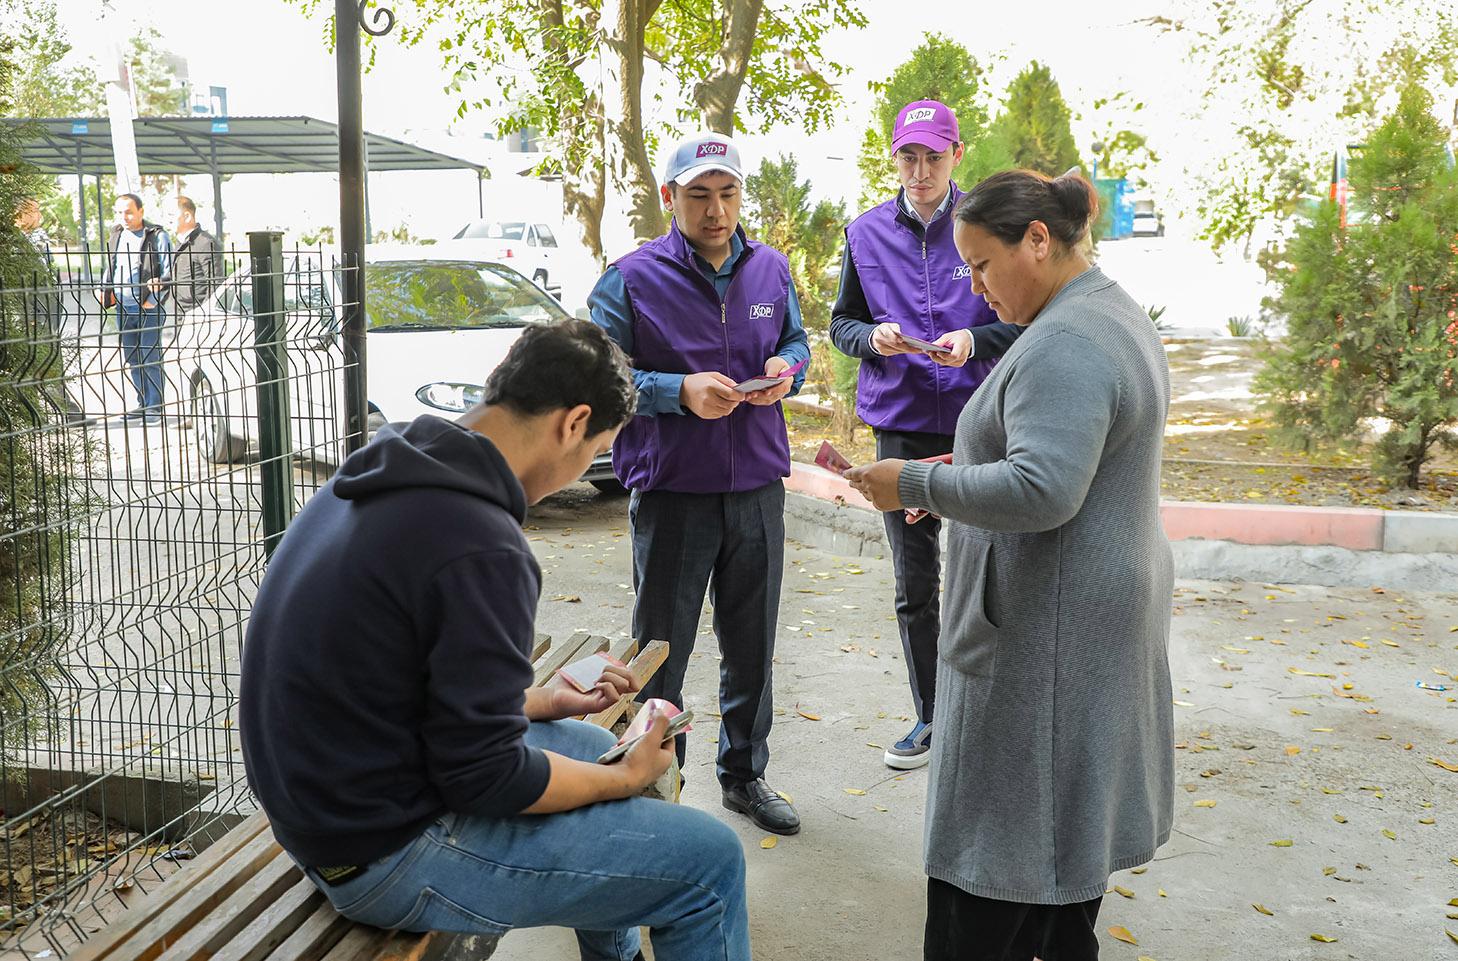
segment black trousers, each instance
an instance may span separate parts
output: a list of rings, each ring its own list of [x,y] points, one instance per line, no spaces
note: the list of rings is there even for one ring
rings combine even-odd
[[[883,518],[892,554],[896,588],[895,609],[916,713],[920,721],[931,724],[934,704],[938,639],[940,624],[940,520],[929,516],[915,524],[907,524],[904,511],[884,513]],[[952,452],[953,436],[942,434],[876,430],[877,459],[895,458],[913,460]]]
[[[924,961],[1031,961],[1035,957],[1045,961],[1096,961],[1099,951],[1095,925],[1103,897],[1067,905],[1036,905],[994,900],[972,895],[947,882],[928,878],[928,910],[924,946]]]
[[[782,482],[777,481],[752,491],[718,494],[694,494],[663,491],[633,492],[629,506],[636,598],[633,619],[634,636],[641,641],[666,640],[670,648],[667,660],[639,695],[639,700],[658,696],[683,707],[683,680],[696,643],[699,621],[707,589],[713,606],[713,624],[721,655],[719,700],[721,717],[717,773],[722,785],[763,777],[769,756],[767,741],[772,722],[772,662],[783,571],[785,490]],[[685,759],[687,737],[676,739],[680,765]]]

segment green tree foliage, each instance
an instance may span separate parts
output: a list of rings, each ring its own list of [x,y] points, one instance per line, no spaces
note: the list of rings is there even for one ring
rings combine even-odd
[[[999,140],[988,141],[988,96],[986,88],[987,70],[964,46],[941,34],[931,33],[885,81],[875,102],[873,122],[863,139],[858,160],[862,181],[861,207],[870,207],[894,194],[899,189],[889,143],[898,111],[908,103],[919,100],[936,100],[949,106],[957,116],[960,133],[968,153],[954,177],[965,190],[987,174],[1010,165]]]
[[[782,154],[776,161],[763,160],[758,170],[747,177],[744,222],[747,233],[787,254],[801,307],[804,323],[817,355],[810,373],[819,393],[839,397],[829,363],[822,363],[833,351],[827,351],[831,308],[836,296],[839,262],[847,213],[843,204],[812,200],[810,181],[800,179],[796,159]]]
[[[67,553],[74,530],[66,519],[72,516],[77,444],[71,435],[54,427],[61,412],[46,383],[58,377],[63,364],[45,317],[55,306],[47,292],[35,288],[48,283],[44,263],[13,222],[21,202],[40,193],[44,181],[21,161],[21,146],[29,132],[23,125],[0,125],[0,424],[5,424],[0,442],[0,529],[0,664],[4,665],[3,689],[0,693],[0,748],[9,749],[30,741],[48,714],[47,680],[55,671],[53,652],[64,636],[69,572]],[[0,115],[12,116],[17,112],[16,81],[19,48],[14,36],[0,36]]]
[[[1458,210],[1458,175],[1445,156],[1446,133],[1433,117],[1431,97],[1414,82],[1403,89],[1397,108],[1368,140],[1367,148],[1350,166],[1352,225],[1342,229],[1335,203],[1323,203],[1310,223],[1299,228],[1287,252],[1288,269],[1276,272],[1281,288],[1272,305],[1288,319],[1288,337],[1272,347],[1256,383],[1284,441],[1304,449],[1322,443],[1341,444],[1362,435],[1375,418],[1388,423],[1375,446],[1374,465],[1392,482],[1416,488],[1423,465],[1438,445],[1455,446],[1452,430],[1458,423]]]
[[[1322,189],[1332,150],[1375,126],[1395,91],[1409,79],[1451,85],[1458,82],[1458,19],[1450,0],[1172,0],[1167,13],[1143,22],[1178,43],[1186,69],[1172,95],[1188,97],[1184,113],[1193,130],[1202,131],[1211,148],[1193,153],[1182,171],[1206,237],[1216,249],[1238,241],[1248,244],[1260,223],[1288,223],[1313,188]]]
[[[1050,69],[1034,60],[1010,84],[1003,112],[995,123],[1012,153],[1013,165],[1056,176],[1081,163],[1070,125],[1071,112]]]
[[[565,214],[577,222],[584,247],[599,261],[604,257],[604,220],[614,215],[613,202],[623,199],[628,230],[640,241],[661,233],[663,223],[650,152],[661,136],[686,126],[756,132],[774,124],[792,122],[811,133],[832,119],[840,101],[833,83],[846,69],[823,56],[821,41],[832,30],[863,26],[866,20],[852,0],[512,0],[415,0],[396,6],[401,19],[390,39],[410,45],[428,42],[440,49],[448,93],[458,99],[457,116],[485,110],[497,114],[496,131],[503,136],[529,127],[540,131],[554,147],[550,166],[562,175]],[[679,107],[675,129],[653,129],[644,125],[645,78],[654,67],[646,96],[664,98]],[[310,14],[325,6],[321,0],[292,0]]]

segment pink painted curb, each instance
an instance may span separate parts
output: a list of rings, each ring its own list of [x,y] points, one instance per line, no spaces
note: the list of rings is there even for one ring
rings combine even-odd
[[[1219,540],[1250,545],[1336,546],[1354,550],[1383,550],[1386,512],[1370,509],[1163,501],[1160,508],[1167,534],[1171,540],[1198,539]],[[871,505],[842,478],[817,466],[795,462],[785,483],[787,490],[871,511]]]

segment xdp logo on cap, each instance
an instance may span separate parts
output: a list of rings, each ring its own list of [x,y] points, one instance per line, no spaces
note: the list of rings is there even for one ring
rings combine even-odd
[[[770,303],[764,303],[751,305],[750,310],[750,319],[765,319],[772,318],[774,314],[774,305]]]
[[[913,123],[929,121],[935,118],[936,112],[935,108],[929,107],[924,107],[908,112],[903,122],[903,126]]]
[[[971,269],[968,265],[963,264],[954,268],[952,275],[952,280],[966,279],[970,277]]]
[[[727,145],[719,142],[706,142],[699,145],[696,152],[696,159],[700,159],[708,157],[722,157],[726,155],[727,151]]]

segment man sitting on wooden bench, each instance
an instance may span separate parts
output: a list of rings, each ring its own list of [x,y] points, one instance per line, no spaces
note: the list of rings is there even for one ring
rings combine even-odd
[[[453,422],[431,416],[384,428],[304,506],[277,547],[256,598],[243,650],[240,720],[246,770],[279,842],[344,916],[382,928],[499,934],[513,927],[555,925],[575,928],[584,960],[641,958],[638,926],[649,926],[658,961],[750,959],[742,848],[733,831],[701,811],[636,796],[665,771],[675,752],[662,744],[666,721],[658,717],[645,740],[614,765],[593,763],[616,739],[602,728],[566,718],[604,709],[639,686],[630,672],[612,667],[592,694],[581,694],[560,679],[533,689],[532,648],[541,574],[520,527],[528,505],[576,480],[632,413],[635,396],[624,356],[599,328],[584,321],[528,327],[486,383],[484,401]]]

